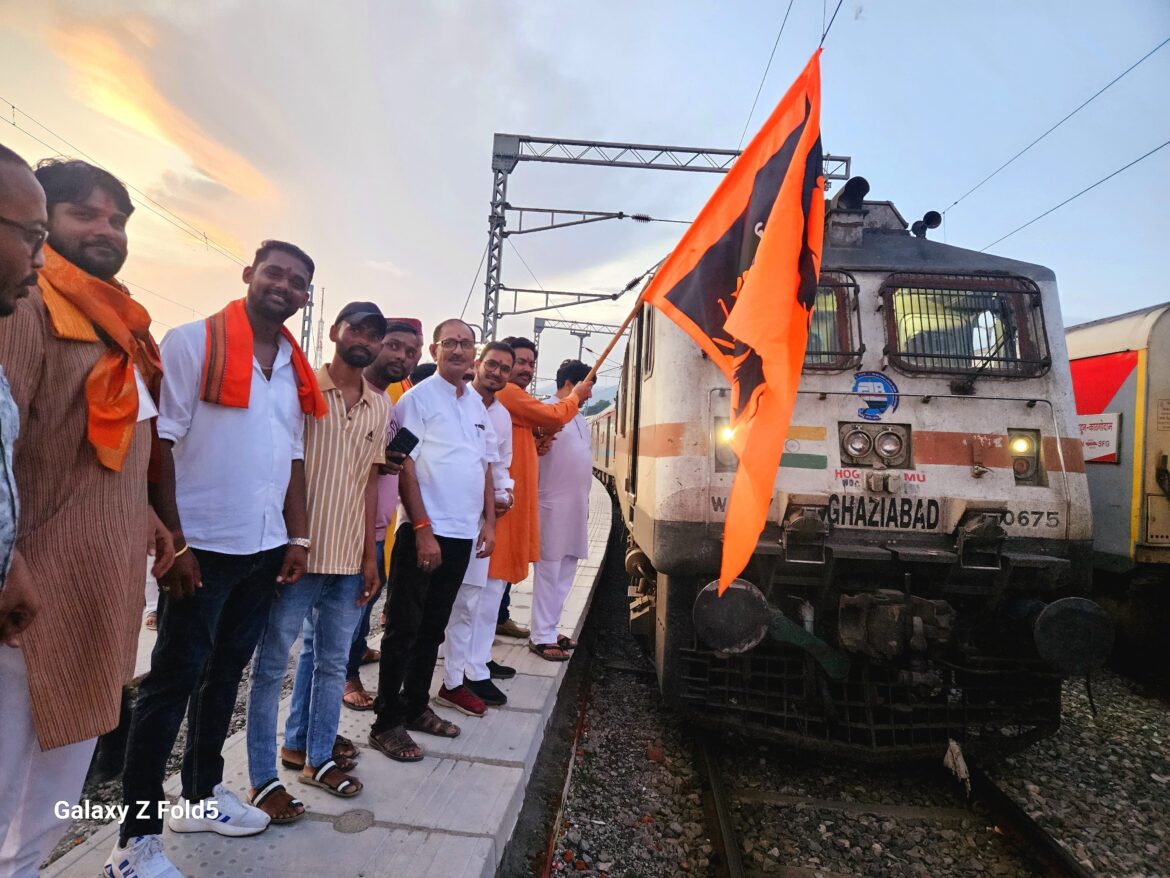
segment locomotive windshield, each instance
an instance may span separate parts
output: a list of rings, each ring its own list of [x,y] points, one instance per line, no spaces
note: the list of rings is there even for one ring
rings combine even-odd
[[[814,370],[842,370],[857,366],[860,362],[860,332],[857,320],[857,283],[851,275],[837,271],[822,271],[810,320],[804,368]]]
[[[903,371],[958,374],[978,373],[990,376],[1031,377],[1045,373],[1050,363],[1039,291],[1031,281],[1012,277],[904,275],[893,275],[882,287],[891,362]]]

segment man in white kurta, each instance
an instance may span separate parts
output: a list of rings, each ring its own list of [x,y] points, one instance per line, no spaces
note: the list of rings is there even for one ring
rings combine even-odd
[[[558,635],[557,626],[580,559],[587,557],[588,500],[592,478],[592,467],[589,427],[579,413],[557,434],[548,451],[539,460],[538,496],[541,560],[535,563],[531,631],[531,643],[570,649],[573,645],[569,639]],[[575,384],[586,377],[590,368],[576,359],[563,362],[557,373],[557,394],[549,402],[554,403],[567,396]]]
[[[491,680],[491,650],[504,581],[488,578],[489,558],[472,557],[452,609],[445,634],[444,659],[446,690],[453,690],[465,684],[486,706],[502,706],[508,699]],[[511,348],[500,342],[492,342],[483,349],[477,361],[471,386],[481,397],[498,441],[498,461],[491,464],[497,519],[512,506],[513,482],[509,474],[512,456],[512,428],[510,415],[494,394],[506,384],[514,359]]]

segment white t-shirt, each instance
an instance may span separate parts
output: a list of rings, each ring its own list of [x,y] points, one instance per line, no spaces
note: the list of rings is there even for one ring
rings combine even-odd
[[[411,454],[424,506],[434,535],[460,539],[475,539],[478,535],[482,516],[486,467],[498,461],[498,441],[490,418],[478,393],[468,385],[461,384],[459,396],[455,387],[436,373],[408,390],[396,404],[395,413],[400,425],[420,439]],[[411,521],[404,505],[400,504],[398,514],[400,523]]]
[[[157,425],[160,438],[173,441],[177,504],[186,541],[196,548],[234,555],[252,554],[287,544],[288,536],[282,510],[294,459],[303,459],[304,414],[300,407],[289,342],[281,337],[270,380],[266,380],[254,357],[248,409],[206,403],[198,398],[207,335],[203,320],[179,326],[167,333],[160,346],[164,372]]]

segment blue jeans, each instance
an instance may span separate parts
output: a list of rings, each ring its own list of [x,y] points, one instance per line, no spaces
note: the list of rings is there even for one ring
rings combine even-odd
[[[192,548],[201,568],[203,587],[186,599],[176,600],[164,592],[159,597],[157,641],[152,654],[151,671],[140,686],[128,736],[123,782],[123,801],[130,809],[120,831],[122,842],[133,836],[162,833],[163,822],[154,803],[164,799],[163,783],[167,762],[185,714],[189,721],[182,767],[182,795],[190,801],[205,799],[223,779],[222,748],[228,733],[241,676],[263,631],[277,586],[275,581],[287,548],[283,546],[251,555],[230,555]],[[151,803],[140,818],[139,802]]]
[[[254,788],[276,778],[276,723],[278,704],[291,646],[304,628],[304,646],[297,666],[290,715],[285,728],[284,747],[307,751],[308,764],[316,768],[331,758],[339,720],[347,659],[353,636],[362,608],[355,605],[363,589],[363,575],[306,574],[298,583],[279,589],[253,661],[247,717],[247,741],[250,780]]]
[[[366,641],[370,631],[372,610],[386,584],[386,577],[384,560],[385,554],[385,540],[378,540],[376,544],[376,561],[380,583],[379,589],[363,609],[354,637],[349,657],[346,673],[346,680],[356,680],[360,678],[360,666],[368,645]]]

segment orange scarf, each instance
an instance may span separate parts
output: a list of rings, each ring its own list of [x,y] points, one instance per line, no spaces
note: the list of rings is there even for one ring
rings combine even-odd
[[[39,284],[54,334],[60,338],[90,342],[103,342],[107,347],[88,374],[85,391],[88,413],[87,435],[100,463],[111,471],[121,471],[138,420],[139,400],[134,368],[138,367],[157,405],[162,369],[158,348],[149,331],[151,319],[145,308],[132,299],[127,289],[115,280],[107,282],[85,272],[46,246],[44,267],[39,274]]]
[[[206,347],[200,389],[200,399],[209,403],[233,407],[248,408],[252,378],[253,346],[253,331],[246,312],[244,298],[228,303],[225,308],[206,319]],[[280,334],[289,341],[292,351],[291,360],[297,382],[299,403],[304,413],[319,419],[327,413],[327,405],[318,385],[314,372],[299,344],[287,328],[282,325]]]

